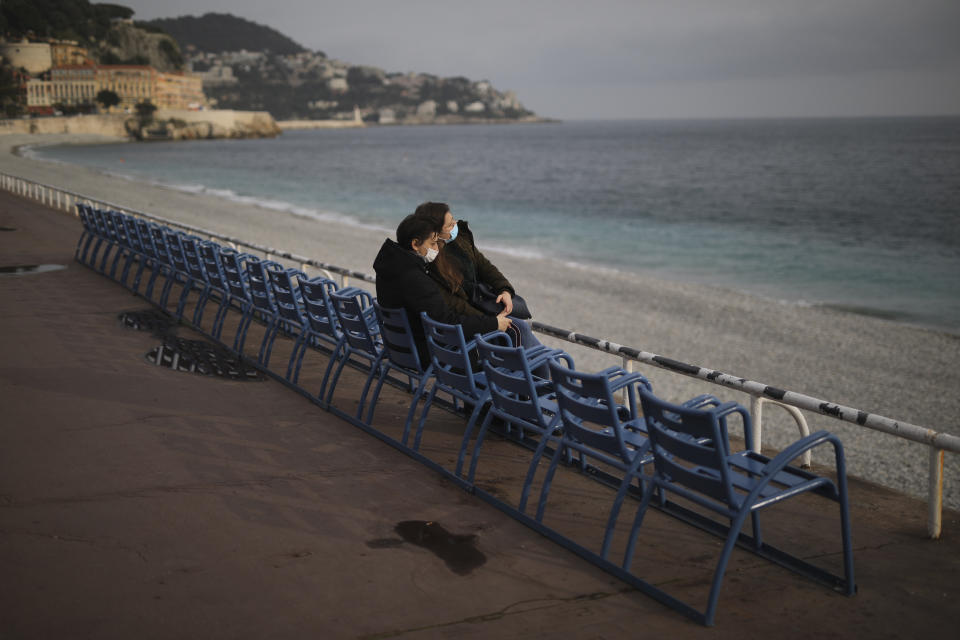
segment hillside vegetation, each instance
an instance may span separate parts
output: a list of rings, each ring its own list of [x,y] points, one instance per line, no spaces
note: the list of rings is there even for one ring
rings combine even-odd
[[[200,17],[188,16],[154,20],[137,24],[146,28],[158,29],[171,35],[184,49],[192,48],[199,52],[216,53],[227,51],[269,51],[278,55],[290,55],[307,51],[304,47],[274,29],[228,14],[208,13]]]

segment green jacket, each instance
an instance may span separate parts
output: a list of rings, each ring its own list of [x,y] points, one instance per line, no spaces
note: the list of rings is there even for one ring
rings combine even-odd
[[[458,234],[455,240],[445,245],[442,251],[445,257],[459,270],[463,277],[462,285],[453,292],[443,278],[433,269],[429,274],[439,283],[446,302],[458,315],[484,315],[483,311],[473,306],[470,301],[476,284],[481,281],[498,293],[505,291],[515,294],[513,287],[498,269],[476,248],[472,232],[469,228],[467,221],[461,220],[458,224]]]

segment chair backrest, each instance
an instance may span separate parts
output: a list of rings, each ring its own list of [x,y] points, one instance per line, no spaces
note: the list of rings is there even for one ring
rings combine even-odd
[[[126,228],[126,233],[129,246],[136,252],[141,254],[145,253],[144,243],[140,235],[140,231],[137,223],[137,219],[132,216],[125,216],[123,220]]]
[[[249,256],[238,252],[232,248],[219,246],[219,258],[222,274],[229,293],[236,298],[244,301],[251,302],[251,299],[244,272],[243,264]]]
[[[126,215],[118,211],[110,210],[108,213],[111,217],[113,221],[112,226],[116,241],[121,247],[129,247],[129,242],[126,223],[125,222]]]
[[[638,389],[654,458],[654,470],[660,478],[674,484],[678,484],[731,506],[735,504],[729,466],[726,459],[729,446],[726,440],[726,430],[722,428],[715,409],[690,408],[673,404],[659,398],[647,389]],[[710,469],[711,473],[699,473],[691,471],[692,466]]]
[[[166,227],[152,222],[147,222],[153,244],[156,258],[162,263],[166,265],[171,265],[171,260],[167,243],[167,239],[165,233]]]
[[[507,414],[544,428],[548,427],[539,403],[539,397],[542,393],[531,370],[526,352],[522,347],[514,347],[506,333],[500,332],[492,336],[475,338],[492,401],[496,408]],[[496,344],[493,339],[498,339],[503,344]]]
[[[186,263],[186,257],[182,242],[183,233],[164,226],[163,234],[171,266],[177,271],[189,275]]]
[[[93,217],[92,209],[87,205],[85,203],[77,202],[76,206],[79,218],[85,230],[90,233],[96,233],[97,229]]]
[[[608,373],[586,373],[564,367],[553,359],[549,364],[565,434],[588,447],[616,456],[624,463],[629,463],[635,454],[624,438],[624,427],[619,414],[621,407],[615,400]]]
[[[363,351],[374,356],[379,356],[381,348],[377,336],[377,332],[372,328],[376,326],[373,305],[373,298],[369,293],[356,287],[346,287],[330,293],[330,299],[332,303],[342,331],[352,349]]]
[[[305,321],[298,295],[298,290],[293,283],[293,276],[297,277],[298,281],[306,280],[305,273],[292,269],[284,269],[278,265],[267,267],[266,271],[268,276],[271,291],[279,316],[285,320],[301,326]]]
[[[222,246],[212,241],[201,241],[197,244],[207,282],[216,289],[225,293],[229,293],[230,289],[225,275],[223,269],[221,258]]]
[[[184,233],[181,237],[181,247],[183,251],[186,272],[193,278],[200,281],[207,281],[207,276],[204,267],[204,263],[200,253],[200,245],[202,240],[194,236]]]
[[[314,333],[330,336],[335,339],[340,339],[341,334],[330,296],[337,288],[335,281],[322,276],[317,276],[309,280],[299,279],[299,286],[309,327]]]
[[[421,312],[421,319],[435,375],[440,383],[461,391],[473,397],[480,397],[481,393],[477,383],[477,377],[472,368],[470,358],[470,350],[475,348],[475,342],[465,340],[461,325],[446,324],[431,319],[426,312]]]
[[[382,307],[377,300],[373,300],[380,328],[380,334],[389,359],[396,367],[420,373],[424,372],[429,364],[421,361],[406,312],[403,308],[396,308]]]
[[[98,208],[91,208],[92,218],[97,234],[104,238],[109,238],[109,230],[107,222],[108,215],[106,211]]]
[[[271,314],[276,314],[277,312],[269,282],[267,268],[283,269],[278,263],[268,260],[262,260],[254,256],[247,256],[245,263],[248,289],[254,306],[261,311]]]

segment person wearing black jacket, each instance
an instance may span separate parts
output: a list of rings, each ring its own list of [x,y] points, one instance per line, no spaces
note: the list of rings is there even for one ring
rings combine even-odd
[[[511,326],[512,321],[503,313],[499,315],[463,315],[458,313],[447,303],[439,285],[430,275],[430,266],[438,251],[437,233],[432,222],[421,217],[409,214],[399,225],[396,233],[397,241],[386,238],[373,264],[376,275],[376,293],[379,304],[384,307],[405,309],[422,362],[430,362],[420,312],[426,312],[431,319],[444,323],[462,325],[465,337],[469,340],[475,334],[499,330],[504,331]]]

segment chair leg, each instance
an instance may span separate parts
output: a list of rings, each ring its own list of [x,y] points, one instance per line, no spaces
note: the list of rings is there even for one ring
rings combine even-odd
[[[644,490],[642,499],[629,534],[627,547],[625,553],[622,568],[629,572],[631,566],[638,533],[643,521],[646,512],[656,489],[656,485],[653,481],[649,481]]]
[[[287,380],[293,383],[296,383],[296,378],[291,378],[294,372],[294,368],[301,350],[301,347],[305,347],[305,333],[302,328],[295,341],[289,358],[285,376]],[[296,368],[296,373],[299,374],[299,367]]]
[[[704,616],[704,624],[712,627],[715,615],[724,574],[734,547],[739,536],[739,532],[750,509],[745,508],[731,521],[731,526],[715,571],[707,606]]]
[[[427,384],[431,375],[428,368],[428,372],[424,373],[416,386],[406,418],[403,432],[401,442],[406,443],[416,414],[416,410],[420,400],[425,395],[427,388]]]
[[[269,368],[269,362],[273,344],[279,332],[279,323],[275,317],[268,320],[258,353],[258,361],[265,368]]]
[[[521,498],[517,508],[521,513],[525,512],[526,504],[528,499],[531,486],[536,473],[536,469],[545,450],[546,446],[551,438],[551,431],[549,430],[544,433],[540,442],[535,450],[525,478],[521,494]],[[569,450],[567,453],[569,459]]]
[[[367,397],[372,381],[377,375],[381,368],[384,352],[379,355],[375,360],[371,361],[370,368],[370,372],[367,377],[359,400],[356,418],[362,421],[363,410],[365,406]]]
[[[438,385],[434,384],[425,402],[415,435],[413,450],[418,451],[426,419],[433,401],[438,390]],[[402,444],[406,445],[406,440],[404,440]]]
[[[642,488],[643,482],[637,472],[643,461],[643,449],[636,452],[635,458],[626,472],[614,501],[609,515],[602,546],[601,557],[606,559],[609,553],[609,549],[612,541],[613,532],[620,509],[634,477],[639,478]]]
[[[542,522],[548,496],[553,477],[557,468],[561,454],[566,447],[562,439],[553,455],[544,480],[544,484],[541,490],[537,511],[535,518],[537,522]]]
[[[343,348],[344,342],[341,340],[335,347],[330,356],[321,384],[317,397],[325,408],[329,408],[329,398],[324,401],[324,395],[327,390],[328,381],[330,373],[334,365],[341,358],[346,359],[346,355],[343,352]],[[329,390],[329,395],[331,396],[336,385],[335,381]],[[306,345],[300,355],[301,362],[307,347]],[[299,363],[296,376],[299,377]]]
[[[485,434],[494,415],[492,411],[488,411],[479,429],[471,458],[471,463],[468,475],[468,482],[472,483],[475,473],[478,461],[479,453]],[[465,431],[458,457],[455,472],[455,476],[460,476],[472,429],[468,427]]]
[[[325,402],[326,406],[330,406],[333,393],[343,369],[349,357],[350,353],[349,348],[341,351],[341,359],[333,378],[330,382],[330,386],[327,392],[327,396]],[[324,382],[324,387],[327,387]]]

